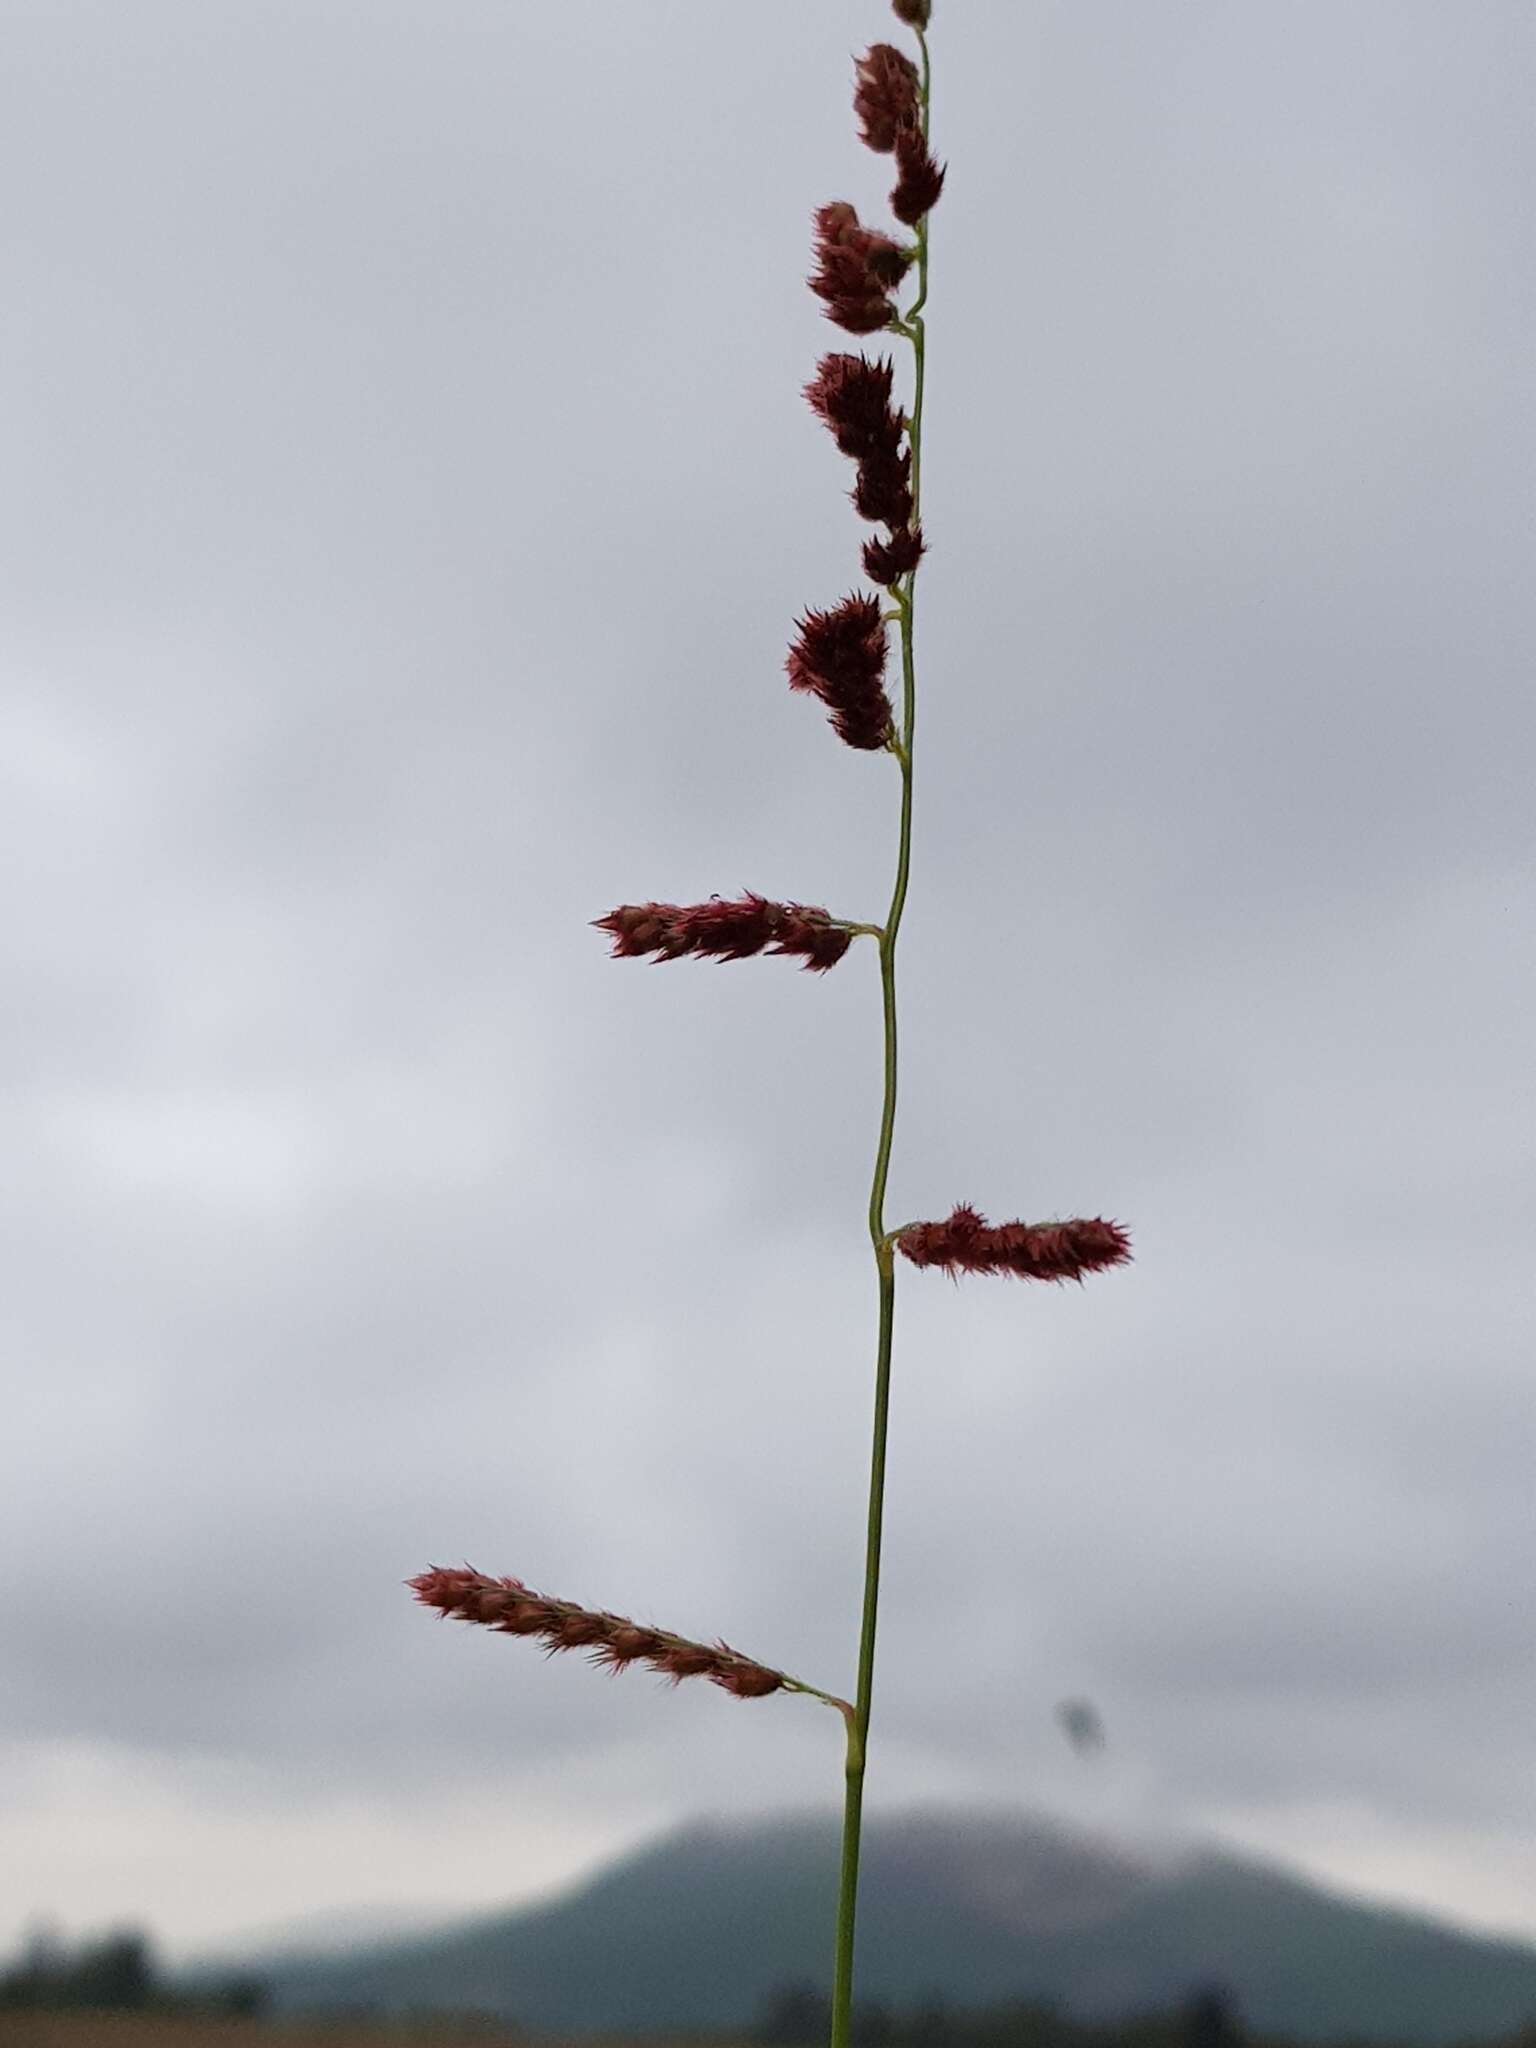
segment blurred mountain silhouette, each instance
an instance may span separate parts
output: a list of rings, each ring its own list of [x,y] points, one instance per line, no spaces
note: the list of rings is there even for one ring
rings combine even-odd
[[[1019,1998],[1053,2002],[1072,2017],[1106,2019],[1176,2005],[1204,1982],[1227,1985],[1256,2033],[1437,2044],[1507,2033],[1536,2017],[1536,1946],[1458,1931],[1430,1918],[1353,1900],[1274,1867],[1211,1850],[1158,1858],[1091,1839],[1037,1817],[929,1813],[873,1820],[866,1829],[859,1943],[860,1995],[903,2008],[937,1996],[963,2007]],[[644,1848],[553,1901],[341,1955],[242,1957],[272,1990],[276,2009],[481,2010],[550,2030],[634,2030],[747,2027],[778,1986],[826,1978],[839,1836],[835,1817],[788,1816],[748,1825],[694,1825]]]

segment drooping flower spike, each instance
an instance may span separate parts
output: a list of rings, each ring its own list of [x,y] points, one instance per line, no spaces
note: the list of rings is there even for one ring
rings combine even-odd
[[[1057,1282],[1082,1279],[1083,1275],[1130,1262],[1130,1237],[1119,1223],[1099,1218],[1028,1224],[1018,1221],[990,1227],[973,1207],[961,1203],[944,1222],[910,1224],[894,1237],[895,1247],[916,1267],[936,1266],[954,1276],[962,1272],[987,1275],[1008,1275]]]
[[[809,1690],[783,1674],[746,1657],[722,1642],[706,1645],[611,1614],[541,1595],[514,1578],[489,1576],[468,1568],[432,1568],[407,1581],[419,1600],[446,1616],[485,1626],[499,1633],[540,1638],[550,1653],[571,1649],[588,1649],[593,1663],[617,1672],[636,1662],[645,1663],[674,1681],[701,1676],[738,1698],[761,1698],[782,1690]]]
[[[689,906],[655,903],[621,906],[593,923],[613,936],[612,958],[655,956],[659,962],[692,954],[733,961],[763,953],[801,957],[806,970],[824,973],[845,955],[857,928],[834,921],[825,909],[792,903],[776,903],[750,892],[740,899],[713,897],[706,903]]]

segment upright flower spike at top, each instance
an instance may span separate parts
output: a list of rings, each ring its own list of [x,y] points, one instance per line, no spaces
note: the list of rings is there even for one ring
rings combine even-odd
[[[739,1698],[762,1698],[784,1689],[805,1690],[786,1676],[741,1655],[722,1642],[711,1646],[640,1625],[623,1617],[543,1596],[512,1577],[495,1578],[467,1568],[431,1568],[407,1582],[419,1600],[445,1616],[489,1627],[496,1632],[541,1638],[550,1653],[577,1648],[589,1649],[592,1662],[616,1672],[639,1660],[676,1681],[699,1675]]]
[[[892,0],[893,13],[903,22],[919,31],[927,29],[931,16],[931,0]]]
[[[866,145],[877,152],[891,153],[901,128],[917,125],[920,119],[920,84],[918,71],[904,53],[889,43],[875,43],[856,64],[854,106]]]
[[[914,1266],[936,1266],[950,1273],[1001,1274],[1059,1282],[1130,1262],[1130,1238],[1120,1224],[1100,1218],[1072,1220],[1033,1225],[1017,1221],[993,1227],[969,1204],[960,1204],[944,1222],[926,1222],[908,1226],[895,1237],[895,1246]]]
[[[888,293],[902,280],[913,259],[911,253],[891,238],[861,225],[855,207],[840,200],[819,208],[815,216],[817,267],[809,281],[812,290],[826,303],[826,316],[852,333],[872,333],[891,324],[897,310]]]
[[[882,681],[888,646],[879,599],[855,594],[828,612],[810,610],[798,624],[798,636],[785,663],[791,688],[815,695],[827,706],[836,732],[849,745],[868,752],[885,747],[893,731],[893,713]]]
[[[691,954],[735,961],[759,953],[801,957],[806,970],[823,973],[843,957],[855,935],[851,927],[834,922],[825,909],[791,903],[774,903],[750,892],[742,899],[711,898],[707,903],[689,906],[654,903],[621,906],[593,924],[613,936],[612,958],[655,956],[657,960],[673,960]]]

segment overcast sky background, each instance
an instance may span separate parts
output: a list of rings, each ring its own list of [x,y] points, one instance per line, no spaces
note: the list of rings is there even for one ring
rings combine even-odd
[[[141,1916],[180,1947],[309,1911],[397,1903],[442,1910],[527,1896],[686,1816],[838,1801],[841,1733],[822,1709],[621,1680],[426,1616],[400,1581],[462,1558],[852,1685],[874,1312],[864,1213],[879,1094],[878,982],[867,945],[823,979],[784,963],[613,965],[587,922],[620,901],[755,889],[880,917],[894,860],[895,769],[844,748],[781,675],[791,618],[857,578],[848,470],[797,394],[835,333],[804,288],[811,209],[837,195],[878,214],[890,169],[855,140],[850,58],[896,28],[878,0],[3,0],[0,85],[4,913],[0,1779],[0,1942],[46,1911],[73,1929]],[[1028,1804],[1116,1831],[1210,1833],[1338,1882],[1536,1937],[1536,1402],[1531,1365],[1532,702],[1528,597],[1533,16],[1525,0],[939,0],[934,140],[953,168],[934,222],[916,847],[902,958],[905,1067],[890,1216],[1115,1214],[1134,1230],[1137,1263],[1078,1292],[902,1275],[873,1801]],[[1098,1703],[1111,1747],[1074,1757],[1052,1716],[1068,1694]]]

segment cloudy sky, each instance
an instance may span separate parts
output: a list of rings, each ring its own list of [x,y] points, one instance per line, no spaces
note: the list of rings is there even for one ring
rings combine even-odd
[[[755,889],[878,918],[893,869],[895,770],[844,748],[781,674],[790,620],[857,576],[845,467],[797,391],[834,335],[804,289],[810,209],[839,194],[878,214],[889,165],[858,147],[848,104],[851,55],[895,28],[878,0],[4,0],[0,123],[8,316],[0,342],[0,771],[5,917],[0,1669],[0,1942],[44,1912],[75,1930],[134,1915],[179,1947],[343,1906],[449,1909],[532,1895],[682,1817],[838,1800],[840,1730],[816,1705],[618,1680],[429,1618],[400,1584],[427,1563],[461,1561],[741,1646],[838,1690],[852,1684],[874,1301],[863,1215],[878,1111],[878,985],[867,945],[822,979],[783,963],[614,965],[587,922],[620,901]],[[1072,1291],[902,1278],[873,1801],[1033,1805],[1119,1831],[1211,1833],[1348,1885],[1536,1937],[1536,1384],[1531,1373],[1532,619],[1528,606],[1533,18],[1523,0],[939,0],[933,122],[951,182],[934,220],[915,874],[902,947],[905,1070],[890,1216],[1114,1214],[1134,1229],[1136,1265]],[[1111,1747],[1076,1758],[1052,1718],[1064,1695],[1097,1702]]]

